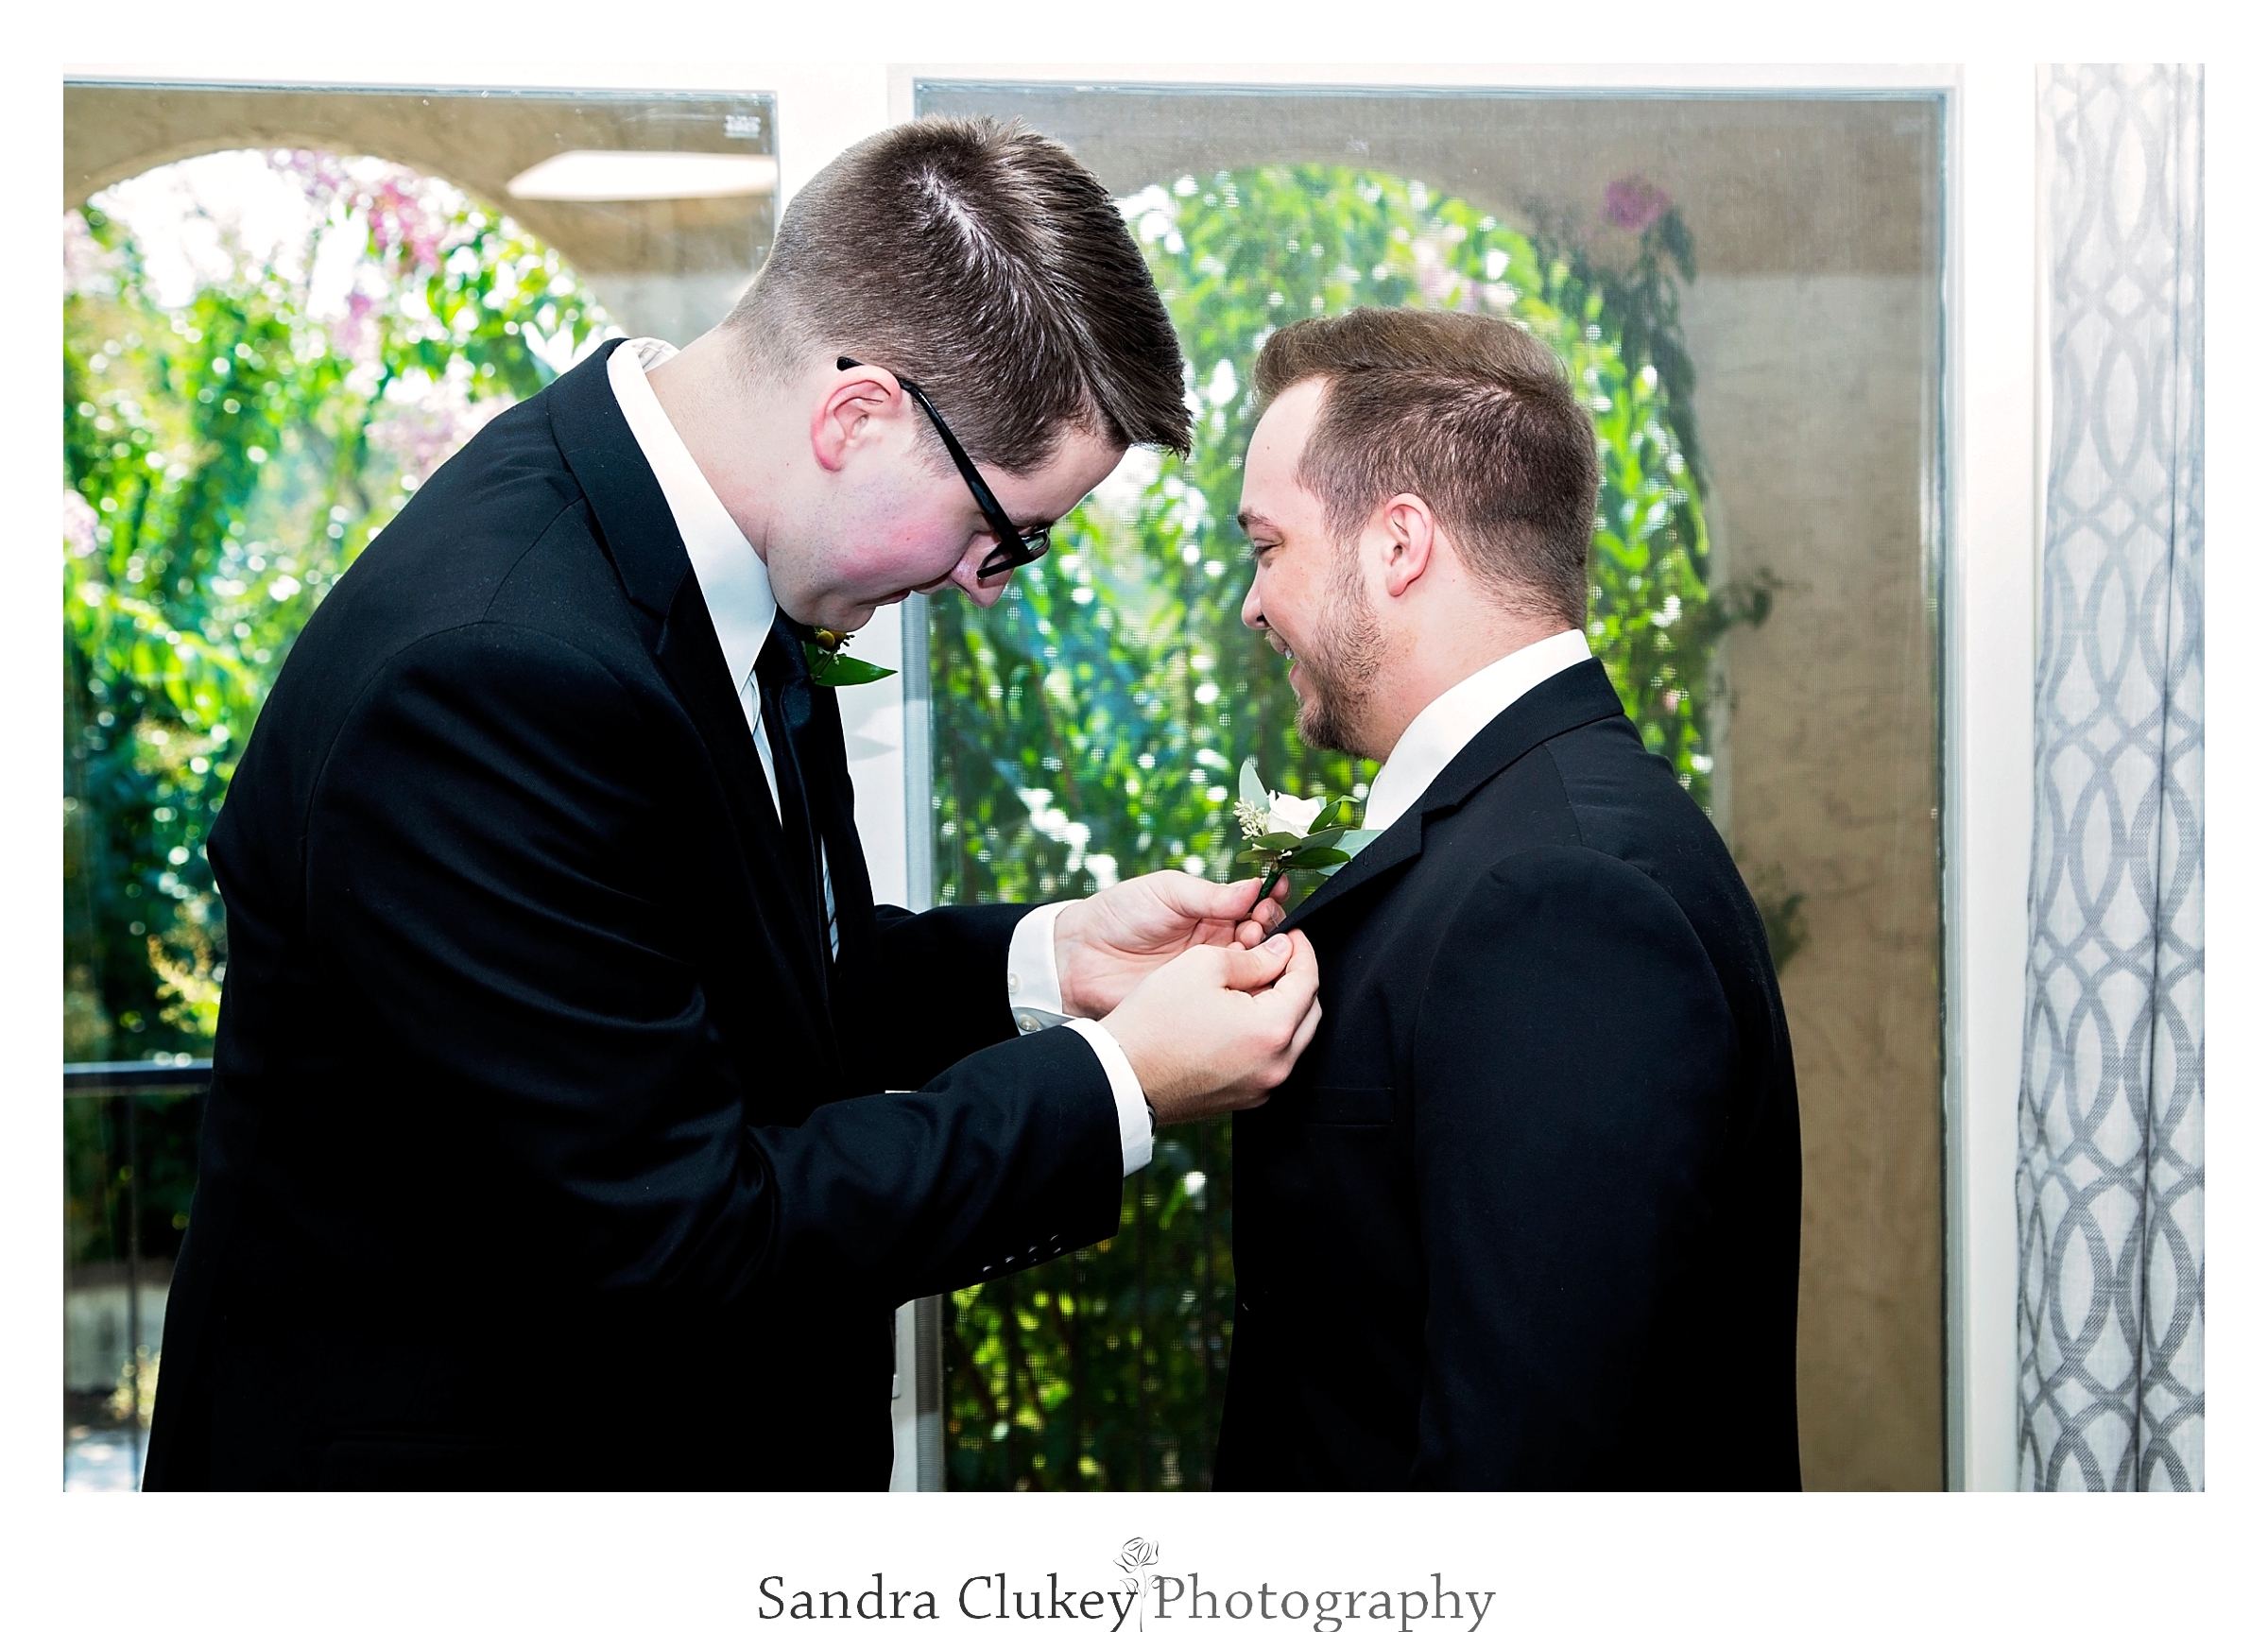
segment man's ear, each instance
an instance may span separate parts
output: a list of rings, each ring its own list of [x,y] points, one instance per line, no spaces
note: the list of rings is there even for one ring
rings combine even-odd
[[[854,447],[871,442],[887,424],[903,414],[908,404],[903,393],[891,377],[881,369],[860,369],[839,372],[830,367],[824,391],[813,412],[809,434],[816,462],[831,472],[839,472],[847,463]]]
[[[1378,512],[1378,524],[1384,536],[1386,550],[1384,587],[1388,595],[1400,596],[1435,566],[1436,551],[1444,545],[1435,517],[1425,500],[1413,494],[1400,493],[1386,500]]]

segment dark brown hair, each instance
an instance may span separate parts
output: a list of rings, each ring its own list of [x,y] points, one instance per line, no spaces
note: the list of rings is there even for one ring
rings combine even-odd
[[[1180,348],[1138,246],[1108,191],[1065,147],[1021,126],[985,118],[928,118],[892,128],[848,149],[807,183],[784,211],[765,269],[727,320],[769,369],[783,374],[842,352],[917,381],[975,459],[1015,473],[1044,464],[1070,425],[1124,445],[1155,444],[1186,455],[1190,422]]]
[[[1301,320],[1268,337],[1253,379],[1261,407],[1303,380],[1326,381],[1324,401],[1297,467],[1300,483],[1322,498],[1333,532],[1348,539],[1359,532],[1382,502],[1400,491],[1422,497],[1440,517],[1471,571],[1517,610],[1555,614],[1581,629],[1588,611],[1588,565],[1599,481],[1595,433],[1554,353],[1509,322],[1473,314],[1361,308],[1334,318]]]

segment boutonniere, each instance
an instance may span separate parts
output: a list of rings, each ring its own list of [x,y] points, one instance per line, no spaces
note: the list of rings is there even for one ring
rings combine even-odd
[[[803,646],[811,679],[816,685],[838,687],[869,683],[894,675],[897,670],[881,667],[849,656],[844,649],[851,638],[851,634],[820,628],[814,631],[815,639],[803,642]]]
[[[1256,760],[1247,759],[1241,769],[1239,796],[1232,811],[1247,847],[1235,858],[1241,863],[1261,866],[1263,898],[1280,877],[1294,875],[1295,894],[1305,894],[1357,852],[1376,834],[1362,829],[1351,799],[1301,799],[1266,791],[1258,775]]]

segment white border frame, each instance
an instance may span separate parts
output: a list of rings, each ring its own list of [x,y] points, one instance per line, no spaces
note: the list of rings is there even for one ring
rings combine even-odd
[[[2034,85],[2031,66],[1570,65],[1002,62],[627,63],[596,71],[524,64],[410,75],[348,71],[334,60],[304,75],[265,62],[249,74],[75,63],[70,77],[272,83],[296,77],[371,86],[509,84],[556,89],[763,91],[777,98],[782,201],[845,146],[911,112],[916,80],[1487,89],[1618,93],[1940,91],[1949,94],[1942,625],[1948,1482],[1956,1489],[2010,1489],[2014,1481],[2016,1217],[2013,1193],[2032,799],[2033,617],[2007,614],[2033,607],[2037,555],[2036,334]],[[854,744],[853,780],[879,900],[927,896],[926,812],[926,717],[914,719],[905,678],[863,690],[845,720]],[[875,661],[902,668],[900,618],[878,617],[862,648]]]

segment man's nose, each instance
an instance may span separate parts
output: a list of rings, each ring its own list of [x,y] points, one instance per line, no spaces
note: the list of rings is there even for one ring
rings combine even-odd
[[[978,608],[989,608],[1001,598],[1012,575],[1004,573],[987,580],[980,580],[977,575],[984,561],[997,545],[989,534],[980,534],[952,571],[951,579]]]
[[[1260,598],[1257,573],[1243,603],[1241,610],[1241,621],[1246,627],[1256,630],[1264,629],[1267,626],[1265,615]]]

